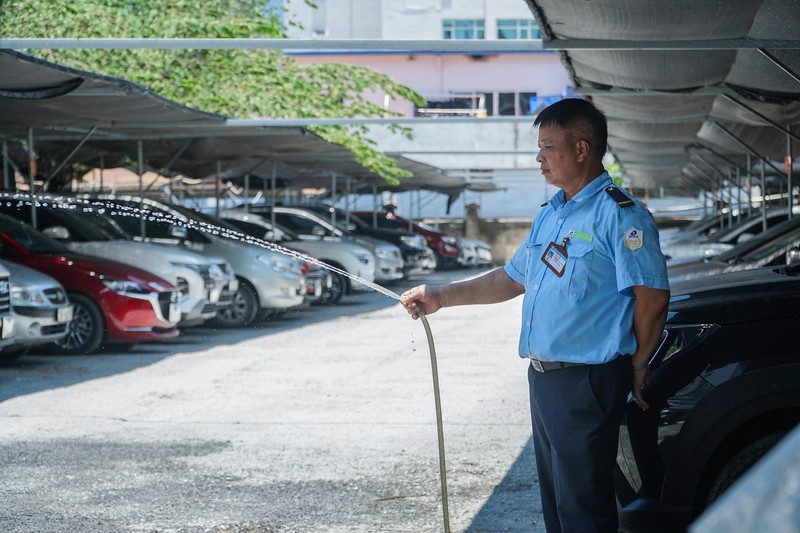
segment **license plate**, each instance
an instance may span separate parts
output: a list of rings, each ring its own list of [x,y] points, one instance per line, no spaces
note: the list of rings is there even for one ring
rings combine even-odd
[[[56,311],[56,322],[68,322],[72,320],[73,316],[73,306],[67,306],[69,307],[58,308]]]
[[[218,302],[220,297],[221,291],[217,290],[213,290],[208,292],[208,298],[209,302],[214,303]]]
[[[13,331],[13,321],[12,317],[6,316],[8,317],[3,317],[0,321],[0,338],[5,339],[12,337]]]
[[[236,292],[238,289],[239,284],[238,279],[232,279],[228,284],[228,288],[230,292]]]

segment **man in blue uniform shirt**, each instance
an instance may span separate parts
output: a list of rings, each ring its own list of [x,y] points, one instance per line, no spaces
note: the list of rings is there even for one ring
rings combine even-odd
[[[604,115],[592,103],[581,99],[564,99],[544,109],[533,122],[539,129],[537,161],[547,182],[561,189],[537,214],[528,237],[507,264],[475,279],[437,287],[422,285],[406,291],[401,299],[413,318],[455,305],[498,303],[524,294],[519,355],[530,360],[528,372],[533,435],[545,525],[548,532],[618,532],[613,480],[619,427],[629,392],[641,409],[649,408],[641,392],[648,379],[648,363],[663,330],[669,299],[669,289],[665,260],[660,250],[656,223],[647,209],[612,183],[601,162],[607,148],[607,123]]]

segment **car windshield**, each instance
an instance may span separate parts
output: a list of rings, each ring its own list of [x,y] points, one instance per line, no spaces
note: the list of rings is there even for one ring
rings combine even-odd
[[[796,229],[784,234],[745,254],[741,258],[742,261],[751,262],[756,262],[774,255],[778,253],[785,253],[786,249],[800,240],[800,229]]]
[[[238,233],[242,233],[239,229],[224,220],[216,218],[204,213],[179,205],[170,206],[180,213],[193,220],[209,225],[232,231]]]
[[[69,248],[39,232],[30,226],[5,215],[0,215],[0,229],[29,252],[34,253],[69,253]]]
[[[735,246],[729,250],[719,255],[717,259],[724,262],[735,262],[740,260],[743,255],[753,250],[761,247],[773,240],[777,237],[797,228],[800,227],[800,216],[776,225],[764,232]]]

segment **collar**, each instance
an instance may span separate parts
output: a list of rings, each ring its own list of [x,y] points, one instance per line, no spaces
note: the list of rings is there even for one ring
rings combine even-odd
[[[575,202],[580,203],[588,199],[604,189],[608,186],[614,184],[606,171],[590,182],[570,200]],[[565,194],[563,190],[560,190],[551,198],[550,203],[555,207],[562,207],[565,203]]]

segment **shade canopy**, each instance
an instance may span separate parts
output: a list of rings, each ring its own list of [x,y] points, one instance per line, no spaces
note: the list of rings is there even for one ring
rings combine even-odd
[[[556,0],[526,0],[544,33],[547,46],[559,50],[578,93],[590,98],[609,118],[609,147],[636,187],[685,186],[713,189],[719,186],[717,179],[735,165],[743,169],[748,151],[755,162],[763,156],[782,167],[787,151],[787,130],[800,122],[800,2],[793,0],[699,0],[691,2],[666,2],[655,0],[602,0],[586,2]],[[697,158],[700,146],[728,155],[727,160],[717,159],[705,178],[696,168],[710,166]],[[798,154],[798,143],[795,135],[792,152]],[[778,175],[775,169],[767,165],[767,172]]]

